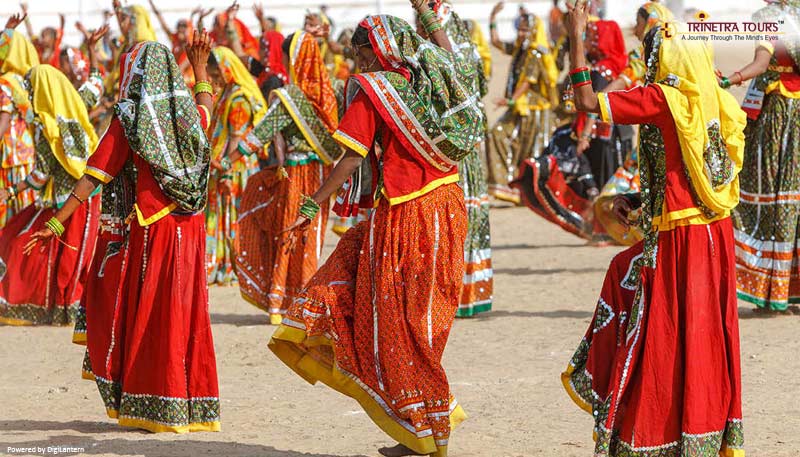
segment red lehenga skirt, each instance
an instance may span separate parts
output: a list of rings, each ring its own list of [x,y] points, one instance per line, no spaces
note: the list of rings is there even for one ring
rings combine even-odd
[[[398,442],[422,454],[437,453],[446,448],[451,428],[467,417],[452,397],[441,359],[460,299],[464,268],[463,251],[467,228],[467,219],[462,190],[457,184],[449,184],[410,201],[392,207],[383,199],[370,218],[345,233],[331,256],[309,283],[306,290],[294,303],[270,341],[270,349],[305,380],[313,384],[319,381],[358,401],[376,425]]]
[[[277,167],[267,168],[249,178],[240,206],[238,220],[239,251],[236,256],[235,266],[242,298],[269,314],[272,325],[279,325],[288,308],[317,270],[328,219],[328,202],[322,205],[320,216],[303,236],[297,239],[293,246],[287,246],[285,242],[290,234],[282,232],[297,219],[303,196],[312,194],[322,185],[331,168],[315,161],[310,163],[285,167],[290,178],[282,180],[276,173]]]
[[[91,292],[85,295],[87,349],[82,377],[95,380],[109,416],[118,419],[119,424],[157,432],[219,431],[220,425],[217,373],[208,307],[208,294],[205,264],[205,225],[203,213],[192,215],[169,215],[144,228],[133,221],[126,241],[121,231],[104,233],[105,252],[98,251],[95,265],[89,277]]]
[[[580,195],[572,189],[559,169],[556,157],[552,155],[545,155],[535,159],[527,159],[521,164],[518,177],[511,183],[512,187],[519,191],[521,202],[538,215],[568,232],[587,240],[600,243],[606,243],[611,241],[600,224],[596,222],[590,217],[593,211],[592,202]]]
[[[67,325],[74,322],[78,313],[80,299],[83,292],[85,276],[89,269],[95,248],[100,206],[100,195],[95,195],[78,208],[65,226],[65,233],[58,239],[52,239],[48,244],[37,246],[28,256],[23,253],[24,247],[30,239],[30,235],[44,228],[46,223],[57,211],[53,208],[41,208],[31,205],[12,218],[0,232],[0,323],[12,325]]]
[[[707,225],[682,226],[659,234],[656,269],[640,266],[643,243],[638,243],[615,257],[607,273],[594,318],[562,378],[565,387],[571,398],[595,418],[595,455],[626,457],[744,457],[741,400],[741,383],[734,241],[730,218]]]

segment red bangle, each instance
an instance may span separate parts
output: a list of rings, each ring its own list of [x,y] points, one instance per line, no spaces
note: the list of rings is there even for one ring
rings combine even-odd
[[[569,75],[571,75],[586,71],[587,72],[591,70],[589,68],[584,66],[585,67],[580,67],[572,70],[572,71],[569,72]]]
[[[574,88],[578,88],[584,86],[593,84],[592,83],[592,81],[583,81],[585,82],[578,83],[573,86]]]

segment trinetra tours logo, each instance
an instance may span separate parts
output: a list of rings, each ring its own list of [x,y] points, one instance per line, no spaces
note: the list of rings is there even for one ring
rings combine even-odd
[[[725,22],[710,21],[710,15],[704,11],[699,11],[694,15],[695,20],[687,22],[685,26],[678,27],[676,23],[667,23],[664,27],[664,38],[671,38],[678,37],[683,40],[706,41],[771,41],[778,40],[779,36],[785,34],[782,30],[784,23],[783,19],[772,22],[735,21]]]

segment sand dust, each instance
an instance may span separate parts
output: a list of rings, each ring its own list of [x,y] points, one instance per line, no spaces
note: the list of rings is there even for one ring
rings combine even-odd
[[[27,447],[69,446],[83,448],[85,452],[60,455],[125,456],[253,456],[268,457],[377,456],[377,447],[393,443],[368,419],[355,402],[323,386],[309,386],[276,359],[266,347],[272,330],[263,314],[239,298],[237,288],[212,288],[210,309],[217,352],[222,408],[222,432],[182,435],[154,434],[121,428],[106,417],[95,383],[79,379],[84,348],[70,344],[71,328],[0,328],[0,455],[7,454],[8,446]],[[562,389],[559,376],[589,324],[608,262],[619,248],[594,248],[543,220],[525,208],[495,208],[492,214],[493,248],[495,271],[495,312],[473,320],[459,320],[453,328],[444,361],[453,390],[471,417],[451,436],[452,457],[516,457],[529,456],[586,457],[592,455],[591,418],[575,406]],[[797,353],[800,317],[755,318],[749,305],[740,304],[746,450],[751,457],[792,457],[800,455],[800,358]],[[729,73],[753,54],[750,48],[720,53],[722,70]],[[501,94],[507,61],[498,60],[492,93]],[[326,241],[328,253],[337,239],[331,234]],[[55,455],[48,452],[16,455]]]

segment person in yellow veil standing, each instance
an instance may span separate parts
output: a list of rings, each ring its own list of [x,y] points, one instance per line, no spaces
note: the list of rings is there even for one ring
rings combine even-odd
[[[97,191],[87,199],[78,199],[81,204],[74,217],[65,225],[52,219],[57,209],[74,196],[71,189],[86,170],[86,162],[98,143],[98,138],[90,121],[86,105],[67,77],[60,71],[49,65],[39,65],[32,68],[25,77],[25,85],[30,87],[35,147],[35,165],[25,180],[8,189],[0,190],[0,201],[28,188],[36,190],[40,198],[37,203],[30,205],[14,217],[0,233],[0,323],[15,325],[64,325],[72,323],[76,317],[83,288],[82,278],[88,270],[98,232],[100,197]],[[29,239],[29,235],[45,227],[60,235],[60,243],[51,243],[26,255],[23,250]]]
[[[28,120],[31,109],[28,93],[24,86],[23,76],[33,66],[39,64],[38,54],[32,43],[20,33],[14,30],[24,19],[24,15],[14,15],[8,19],[5,28],[0,34],[0,188],[8,190],[13,186],[23,181],[32,169],[34,161],[34,151],[33,138],[28,128]],[[9,199],[0,201],[0,228],[4,227],[13,216],[33,202],[33,190],[26,190],[11,195]]]
[[[688,457],[744,457],[735,247],[731,212],[739,202],[739,173],[743,163],[745,115],[735,98],[717,85],[712,48],[707,42],[683,40],[676,36],[686,27],[673,23],[653,28],[645,37],[646,85],[623,91],[594,94],[582,38],[588,22],[587,5],[581,1],[569,11],[571,79],[577,110],[600,114],[603,121],[624,124],[642,124],[640,136],[641,195],[617,197],[614,204],[621,223],[629,224],[634,210],[642,210],[638,221],[646,238],[619,255],[631,259],[627,271],[609,271],[591,324],[561,379],[575,403],[594,417],[595,455],[635,457],[678,455]],[[612,280],[620,272],[622,280]]]
[[[214,49],[209,59],[209,76],[217,94],[210,126],[208,130],[212,147],[211,160],[212,171],[209,183],[209,198],[206,210],[207,248],[207,271],[209,284],[230,284],[237,279],[233,268],[239,203],[249,176],[257,171],[257,155],[243,157],[236,152],[239,143],[266,114],[268,106],[257,84],[238,56],[229,48],[220,46]]]
[[[496,198],[516,203],[520,202],[519,191],[508,186],[516,176],[519,166],[524,159],[538,156],[547,143],[556,120],[550,111],[558,105],[557,77],[559,72],[548,41],[544,23],[536,15],[529,14],[519,17],[516,42],[510,43],[502,42],[497,31],[496,16],[504,7],[501,1],[493,8],[490,19],[490,41],[494,47],[513,57],[505,92],[505,97],[496,101],[497,107],[507,107],[506,111],[489,131],[487,143],[487,160],[489,192]]]

